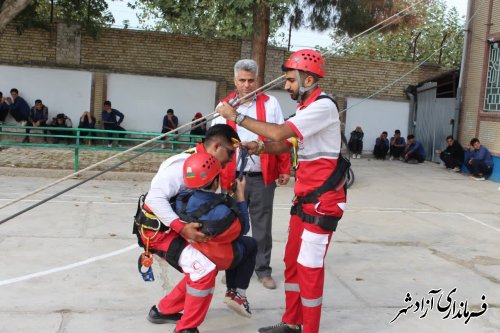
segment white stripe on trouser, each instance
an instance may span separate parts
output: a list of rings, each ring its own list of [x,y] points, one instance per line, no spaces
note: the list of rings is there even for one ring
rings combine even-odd
[[[300,289],[299,284],[295,283],[285,283],[285,291],[300,292]]]
[[[303,297],[301,297],[301,302],[303,306],[308,307],[316,307],[321,305],[322,303],[322,297],[315,299],[307,299]]]
[[[188,285],[186,287],[186,292],[191,295],[197,297],[205,297],[209,295],[209,294],[213,294],[214,290],[214,288],[211,288],[203,290],[194,289],[194,288]]]

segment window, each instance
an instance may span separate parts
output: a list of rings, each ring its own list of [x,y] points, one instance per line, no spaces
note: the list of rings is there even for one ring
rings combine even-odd
[[[490,44],[490,52],[488,66],[488,70],[486,86],[484,105],[484,112],[500,112],[500,42],[495,42]]]

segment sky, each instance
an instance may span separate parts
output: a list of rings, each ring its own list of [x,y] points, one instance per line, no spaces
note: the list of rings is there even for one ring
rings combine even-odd
[[[291,43],[292,49],[311,48],[317,45],[328,47],[331,45],[331,40],[326,31],[322,33],[305,29],[301,29],[297,31],[292,31]],[[129,25],[130,28],[138,28],[138,21],[135,14],[135,11],[127,7],[127,0],[115,1],[107,0],[110,9],[115,19],[114,27],[123,27],[122,21],[129,20],[130,24]],[[467,6],[468,0],[445,0],[448,8],[455,7],[460,15],[465,17],[467,10]],[[288,34],[287,29],[282,30],[286,35]]]

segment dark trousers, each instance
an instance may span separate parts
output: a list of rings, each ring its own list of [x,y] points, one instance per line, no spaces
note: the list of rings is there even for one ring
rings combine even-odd
[[[390,146],[390,152],[389,154],[395,158],[398,158],[402,156],[404,152],[405,147],[402,147]]]
[[[471,164],[467,163],[466,166],[469,171],[473,176],[478,177],[482,176],[486,177],[490,175],[492,172],[492,167],[487,166],[485,162],[481,160],[473,159],[472,158],[471,163]]]
[[[441,151],[440,158],[444,163],[446,167],[446,168],[450,168],[461,167],[462,163],[462,161],[451,156],[451,155]]]
[[[18,122],[23,121],[27,121],[29,120],[29,116],[25,114],[18,110],[10,110],[10,113],[13,118]]]
[[[361,154],[363,149],[363,141],[358,139],[353,139],[348,143],[349,149],[353,154]]]
[[[387,146],[375,145],[373,153],[376,159],[385,159],[385,158],[387,154]]]
[[[421,156],[415,152],[408,154],[408,156],[409,157],[405,158],[406,162],[407,162],[412,159],[414,159],[418,161],[418,163],[423,163],[425,159],[423,156]]]
[[[249,210],[252,233],[252,237],[257,241],[257,253],[255,271],[256,275],[261,278],[272,275],[272,269],[270,265],[272,248],[272,222],[274,194],[276,186],[276,182],[272,182],[266,187],[262,175],[252,176],[247,175],[246,180],[245,195],[248,204]]]
[[[242,236],[235,241],[237,246],[240,250],[241,255],[235,267],[226,271],[226,282],[228,290],[237,288],[244,289],[248,288],[255,266],[257,250],[257,242],[252,237],[246,236]]]
[[[126,131],[125,129],[120,126],[116,124],[104,124],[104,129],[107,130],[122,131]],[[113,133],[107,133],[107,135],[109,138],[113,137]],[[124,138],[125,136],[125,134],[119,134],[119,138]],[[114,141],[112,140],[108,140],[108,143],[110,144]]]
[[[36,126],[33,126],[33,122],[29,121],[28,121],[26,125],[26,126],[30,126],[36,128]],[[27,134],[29,134],[31,130],[31,128],[26,128],[26,130],[25,130]],[[45,122],[42,122],[40,126],[42,127],[46,127],[47,126]],[[47,130],[43,130],[43,134],[47,134],[48,132]]]

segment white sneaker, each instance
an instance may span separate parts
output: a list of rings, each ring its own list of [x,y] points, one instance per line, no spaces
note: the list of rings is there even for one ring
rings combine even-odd
[[[484,181],[485,179],[485,177],[473,177],[474,180],[480,181]]]
[[[394,160],[394,157],[392,156],[390,156],[389,160],[392,161]]]
[[[124,147],[120,144],[118,144],[118,146],[119,148]]]
[[[361,159],[361,154],[357,154],[357,158],[360,159]]]
[[[109,148],[113,147],[113,144],[108,144],[107,147]]]
[[[24,120],[19,122],[19,126],[26,126],[27,122],[28,121]]]
[[[161,144],[161,149],[166,149],[166,144]]]
[[[461,171],[460,167],[456,167],[452,169],[454,170],[452,171],[457,172],[461,172]]]

